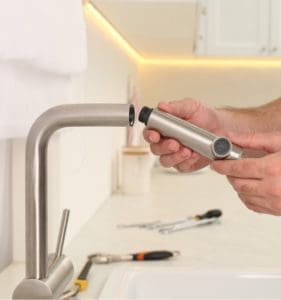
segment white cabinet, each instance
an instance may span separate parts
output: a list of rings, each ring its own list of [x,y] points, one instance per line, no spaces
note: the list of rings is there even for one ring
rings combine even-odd
[[[197,55],[218,56],[267,56],[269,52],[270,12],[271,8],[271,0],[202,0],[200,3],[200,22],[198,35],[197,50]],[[280,45],[281,47],[281,20],[278,25],[279,31],[275,34],[279,36]],[[275,0],[279,5],[280,0]],[[279,6],[279,15],[281,11]]]

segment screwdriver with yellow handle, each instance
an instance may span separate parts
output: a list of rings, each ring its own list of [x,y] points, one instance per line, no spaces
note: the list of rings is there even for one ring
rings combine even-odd
[[[65,300],[75,296],[79,293],[87,289],[88,285],[88,275],[93,264],[106,264],[118,262],[131,261],[147,261],[162,260],[171,258],[180,255],[180,251],[171,251],[162,250],[158,251],[149,251],[123,255],[119,255],[100,253],[96,253],[88,256],[88,259],[74,283],[73,287],[65,292],[63,294],[59,299],[61,300]]]
[[[63,293],[59,299],[60,300],[66,300],[76,296],[78,293],[83,291],[87,289],[88,285],[88,280],[87,278],[93,263],[92,261],[88,259],[86,263],[84,265],[79,275],[74,282],[73,286],[68,290]]]

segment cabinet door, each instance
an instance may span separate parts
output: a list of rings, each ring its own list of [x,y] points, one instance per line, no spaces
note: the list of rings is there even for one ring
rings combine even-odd
[[[271,26],[270,30],[271,34],[270,39],[270,43],[269,54],[272,56],[281,56],[281,1],[279,0],[271,0]]]
[[[205,0],[201,1],[200,25],[198,39],[198,53],[203,55],[218,56],[263,56],[268,54],[269,28],[270,0]]]

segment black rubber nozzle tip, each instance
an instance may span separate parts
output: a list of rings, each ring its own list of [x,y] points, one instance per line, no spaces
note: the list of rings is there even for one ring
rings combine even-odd
[[[142,108],[139,114],[139,121],[145,124],[146,126],[147,124],[147,123],[151,113],[152,113],[153,109],[150,108],[145,106],[145,107]]]
[[[130,105],[129,110],[129,123],[131,127],[134,125],[135,119],[135,110],[134,105]]]

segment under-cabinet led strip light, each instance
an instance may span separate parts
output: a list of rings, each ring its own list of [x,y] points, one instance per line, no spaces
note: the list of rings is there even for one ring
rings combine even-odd
[[[167,66],[197,67],[226,67],[263,68],[281,68],[281,59],[265,58],[267,59],[247,58],[249,59],[243,58],[244,59],[236,58],[232,59],[220,58],[205,58],[183,59],[174,59],[166,58],[168,59],[146,58],[144,57],[135,49],[129,43],[114,27],[90,2],[84,3],[85,13],[93,19],[99,27],[101,27],[124,51],[140,64],[148,65]]]
[[[130,45],[127,41],[113,26],[92,4],[88,3],[84,4],[85,9],[85,13],[94,19],[98,26],[102,28],[107,34],[111,36],[113,40],[127,52],[130,56],[134,58],[137,62],[142,63],[144,62],[144,58]]]

